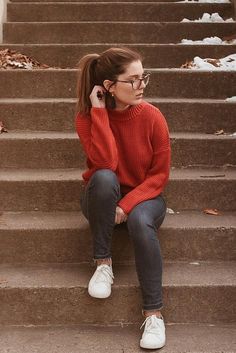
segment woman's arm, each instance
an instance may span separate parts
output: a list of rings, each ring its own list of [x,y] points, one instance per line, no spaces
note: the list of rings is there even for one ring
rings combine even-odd
[[[138,203],[151,199],[159,195],[163,190],[167,182],[169,177],[170,163],[171,152],[170,151],[170,144],[169,133],[167,124],[163,115],[159,115],[159,118],[155,121],[152,138],[153,153],[153,157],[151,166],[147,173],[144,181],[128,193],[118,202],[118,206],[122,208],[127,215]]]
[[[118,162],[118,156],[116,144],[112,131],[109,124],[109,119],[107,111],[105,108],[92,107],[90,111],[90,116],[83,116],[78,114],[76,118],[76,129],[86,155],[93,165],[95,167],[99,169],[110,169],[114,171],[116,170]]]

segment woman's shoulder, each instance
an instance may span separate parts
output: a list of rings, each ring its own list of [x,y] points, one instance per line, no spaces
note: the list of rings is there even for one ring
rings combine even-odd
[[[144,101],[143,104],[143,108],[142,112],[147,118],[147,113],[150,120],[165,120],[165,118],[164,116],[158,107],[146,101]]]

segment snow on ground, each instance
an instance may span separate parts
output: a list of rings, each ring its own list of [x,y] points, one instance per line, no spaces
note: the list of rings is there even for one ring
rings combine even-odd
[[[229,102],[236,102],[236,96],[233,96],[229,98],[226,98],[226,101]]]
[[[202,17],[196,20],[190,20],[185,18],[180,22],[213,22],[211,23],[220,22],[234,22],[233,18],[230,18],[225,20],[217,13],[208,14],[210,13],[204,13]]]
[[[199,57],[198,56],[194,57],[193,61],[185,63],[185,64],[180,67],[182,68],[193,69],[200,69],[209,71],[214,70],[219,70],[236,71],[236,54],[232,54],[220,59],[208,58],[203,59]]]
[[[195,40],[195,41],[187,39],[182,39],[180,43],[177,44],[184,44],[193,45],[197,44],[214,45],[224,45],[222,44],[231,45],[236,44],[236,39],[233,39],[229,41],[224,41],[220,38],[215,36],[216,37],[207,37],[201,40]]]
[[[179,2],[181,3],[186,2],[190,2],[205,3],[229,3],[232,1],[228,0],[183,0],[181,1],[176,1],[177,3]]]

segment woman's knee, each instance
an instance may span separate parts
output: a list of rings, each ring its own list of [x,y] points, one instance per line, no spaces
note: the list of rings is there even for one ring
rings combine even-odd
[[[144,238],[156,238],[158,229],[162,223],[165,217],[165,211],[161,212],[156,218],[151,217],[148,213],[149,212],[144,212],[144,210],[143,209],[135,208],[129,215],[127,221],[127,226],[130,234],[132,238],[135,238],[136,240],[140,239],[140,241],[144,241]]]
[[[97,190],[103,192],[101,193],[105,193],[114,188],[119,188],[119,183],[118,179],[116,175],[112,170],[108,169],[99,169],[91,176],[90,185],[92,187],[96,187]]]

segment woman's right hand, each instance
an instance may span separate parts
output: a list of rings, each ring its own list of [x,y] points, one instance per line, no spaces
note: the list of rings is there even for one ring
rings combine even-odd
[[[92,105],[92,107],[103,108],[105,108],[105,93],[106,91],[104,87],[103,86],[95,85],[89,97]],[[100,97],[99,98],[97,94],[99,94]]]

